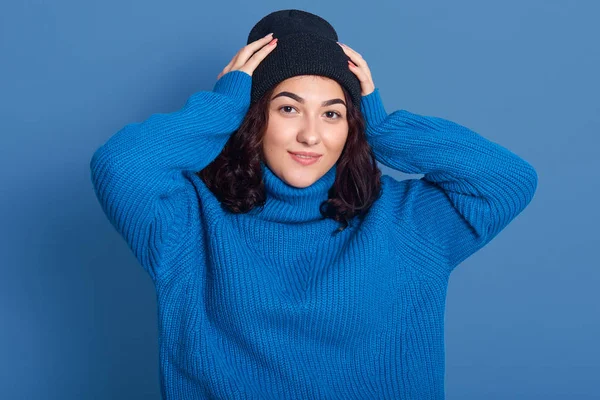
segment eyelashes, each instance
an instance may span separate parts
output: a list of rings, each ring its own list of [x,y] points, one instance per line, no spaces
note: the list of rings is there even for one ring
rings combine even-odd
[[[342,116],[339,112],[335,111],[327,111],[324,113],[332,113],[338,116],[336,117],[338,118],[327,118],[333,120],[342,118]],[[295,107],[291,106],[282,106],[278,108],[278,110],[280,113],[282,109],[286,108],[290,108],[295,109]],[[292,114],[289,112],[282,112],[285,114]]]

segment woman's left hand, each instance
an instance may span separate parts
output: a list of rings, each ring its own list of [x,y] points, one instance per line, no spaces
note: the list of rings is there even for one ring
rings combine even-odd
[[[374,83],[372,79],[371,73],[366,61],[362,58],[361,54],[358,53],[346,45],[339,42],[337,42],[344,51],[346,55],[351,58],[348,64],[350,69],[358,78],[360,82],[361,86],[361,96],[365,96],[371,94],[375,89]]]

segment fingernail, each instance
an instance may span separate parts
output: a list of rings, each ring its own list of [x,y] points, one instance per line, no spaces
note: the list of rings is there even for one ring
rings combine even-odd
[[[266,38],[274,34],[272,33],[267,34],[264,38]]]

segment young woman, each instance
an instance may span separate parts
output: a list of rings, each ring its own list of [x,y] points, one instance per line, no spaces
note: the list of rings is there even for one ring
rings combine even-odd
[[[127,124],[93,154],[90,174],[101,207],[155,283],[158,302],[161,386],[164,399],[444,399],[444,308],[449,275],[456,266],[488,243],[529,204],[537,187],[537,174],[531,165],[507,149],[452,121],[399,110],[387,115],[365,59],[348,46],[339,44],[336,32],[324,19],[301,10],[280,10],[266,16],[254,26],[245,45],[218,76],[213,90],[194,93],[180,111],[154,114],[143,122]],[[376,161],[407,174],[424,174],[423,178],[398,181],[379,172]]]

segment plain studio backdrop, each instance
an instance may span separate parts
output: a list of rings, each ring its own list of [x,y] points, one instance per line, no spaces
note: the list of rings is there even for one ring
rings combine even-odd
[[[600,354],[599,289],[600,285],[598,194],[600,190],[599,24],[600,4],[593,1],[508,0],[503,2],[459,1],[304,1],[227,2],[110,0],[101,2],[31,0],[5,3],[0,14],[1,227],[0,332],[0,394],[1,399],[159,399],[157,315],[153,284],[101,210],[90,181],[89,161],[95,149],[129,122],[141,122],[155,112],[175,112],[196,91],[212,89],[217,75],[246,42],[249,30],[263,16],[276,9],[299,8],[320,15],[332,23],[342,41],[363,55],[370,67],[388,114],[399,109],[450,119],[502,145],[534,165],[540,180],[532,203],[489,244],[460,265],[451,276],[446,303],[446,399],[599,399]],[[380,166],[383,172],[399,179],[419,178]]]

